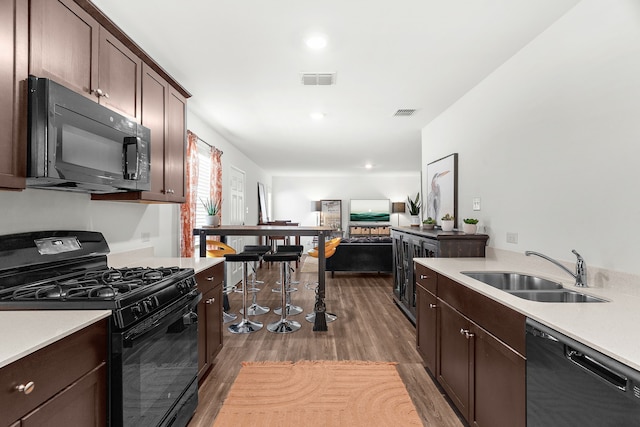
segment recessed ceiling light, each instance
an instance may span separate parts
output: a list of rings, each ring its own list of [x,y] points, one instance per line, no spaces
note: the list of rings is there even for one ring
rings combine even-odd
[[[325,118],[325,114],[321,112],[312,112],[311,114],[310,112],[310,117],[314,120],[319,121],[324,119]]]
[[[322,49],[326,47],[327,45],[327,38],[323,35],[317,35],[307,38],[305,42],[308,48],[316,50]]]
[[[366,163],[368,164],[365,164],[365,168],[368,169],[372,169],[373,167],[374,166],[370,163]]]

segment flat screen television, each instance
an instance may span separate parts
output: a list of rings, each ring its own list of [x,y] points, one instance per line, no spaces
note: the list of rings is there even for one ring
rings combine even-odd
[[[350,222],[390,222],[390,199],[350,199]]]

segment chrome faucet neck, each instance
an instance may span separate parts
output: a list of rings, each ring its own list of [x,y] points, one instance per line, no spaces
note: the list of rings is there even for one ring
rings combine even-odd
[[[525,251],[526,256],[534,255],[542,258],[550,262],[559,267],[565,271],[575,279],[575,286],[580,287],[587,287],[587,269],[586,264],[584,260],[578,252],[574,249],[572,252],[577,258],[575,274],[567,268],[554,259],[547,256],[541,253],[533,251]]]

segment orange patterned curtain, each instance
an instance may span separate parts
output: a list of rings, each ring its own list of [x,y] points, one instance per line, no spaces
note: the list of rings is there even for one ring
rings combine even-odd
[[[187,149],[185,167],[186,189],[186,200],[181,206],[180,211],[181,233],[181,257],[192,257],[194,254],[194,241],[193,230],[195,226],[196,218],[196,214],[198,171],[197,135],[190,131],[187,131]]]
[[[215,147],[211,147],[211,165],[210,188],[210,195],[212,199],[222,207],[222,160],[221,160],[223,152]],[[220,223],[222,223],[221,211],[220,213]]]

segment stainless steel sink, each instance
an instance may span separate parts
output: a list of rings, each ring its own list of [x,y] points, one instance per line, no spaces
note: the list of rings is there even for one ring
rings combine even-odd
[[[562,289],[562,284],[560,283],[534,276],[512,272],[462,272],[462,274],[499,289],[506,291],[535,290],[541,290]]]
[[[570,303],[597,302],[606,302],[606,300],[596,297],[563,288],[561,283],[530,275],[512,272],[486,272],[462,272],[462,274],[504,291],[520,298],[538,302]]]
[[[578,292],[567,290],[554,290],[552,291],[511,291],[509,293],[515,296],[532,301],[543,302],[566,303],[604,302],[606,302],[606,300],[596,297]]]

